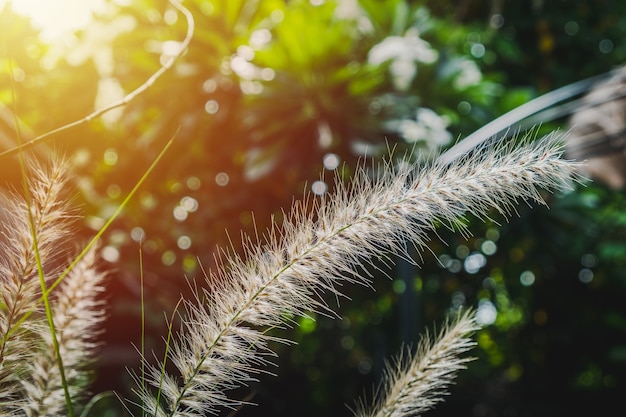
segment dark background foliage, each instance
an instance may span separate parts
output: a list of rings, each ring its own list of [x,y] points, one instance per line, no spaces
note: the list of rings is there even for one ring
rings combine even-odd
[[[496,117],[548,91],[620,66],[626,59],[626,4],[617,0],[505,2],[362,0],[357,2],[307,1],[194,0],[185,3],[195,17],[195,35],[189,48],[175,67],[113,117],[97,119],[55,136],[32,151],[42,156],[59,150],[75,163],[75,199],[86,215],[76,239],[82,243],[98,229],[177,130],[174,145],[124,213],[104,236],[103,255],[113,272],[107,292],[110,308],[100,363],[96,367],[94,392],[112,389],[131,396],[125,367],[139,364],[130,342],[139,343],[139,241],[147,301],[148,346],[159,351],[165,330],[163,311],[170,312],[186,286],[185,277],[202,278],[199,265],[210,268],[218,246],[239,250],[239,231],[253,235],[282,218],[282,209],[316,185],[331,188],[334,173],[347,180],[361,156],[384,157],[390,147],[419,159],[433,151],[436,136],[448,132],[437,145],[449,146]],[[349,415],[354,399],[379,383],[385,361],[451,312],[465,305],[479,309],[491,323],[477,334],[476,360],[461,376],[450,397],[429,415],[532,416],[591,414],[617,408],[626,378],[626,276],[625,205],[623,192],[594,181],[566,195],[546,196],[551,208],[522,206],[509,222],[468,219],[469,240],[445,230],[418,267],[403,263],[374,281],[375,290],[350,287],[338,310],[341,320],[317,317],[281,334],[298,342],[298,346],[278,346],[277,376],[260,375],[260,383],[234,394],[260,405],[245,407],[237,415]],[[52,65],[47,63],[59,48],[42,43],[26,19],[2,9],[0,60],[13,65],[14,83],[8,72],[0,72],[0,145],[3,150],[16,145],[11,113],[19,115],[26,140],[91,113],[99,91],[132,90],[148,78],[184,36],[187,22],[165,1],[114,2],[91,26],[76,34],[76,44]],[[401,50],[394,58],[376,62],[371,51],[383,42],[412,36],[428,42],[421,55],[402,63],[417,72],[403,80],[394,65],[420,48]],[[416,109],[430,109],[449,124],[418,139],[400,126],[414,127],[427,120]],[[7,187],[19,180],[15,157],[3,157],[0,172]],[[541,131],[567,127],[564,119],[545,123]],[[113,415],[123,408],[104,402],[100,405]],[[103,64],[97,51],[109,51],[110,62]],[[98,87],[104,78],[114,87]]]

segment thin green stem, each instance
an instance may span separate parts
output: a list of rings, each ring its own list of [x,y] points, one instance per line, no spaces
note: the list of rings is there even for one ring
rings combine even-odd
[[[143,277],[143,252],[141,249],[141,247],[143,240],[142,238],[139,242],[139,295],[141,306],[141,359],[142,357],[141,366],[141,380],[142,384],[145,383],[146,377],[146,362],[142,359],[146,357],[146,306],[144,298]],[[142,411],[146,406],[142,402],[141,407]]]
[[[140,294],[141,316],[141,381],[142,384],[145,385],[145,321],[145,311],[144,288],[143,258],[142,249],[142,245],[143,239],[141,239],[139,243],[139,255],[140,277]],[[145,410],[145,403],[142,403],[142,416],[143,414],[143,410]]]
[[[11,83],[11,91],[13,110],[13,118],[18,144],[20,146],[18,154],[22,183],[28,216],[28,220],[32,241],[32,248],[34,253],[46,316],[49,328],[54,351],[58,366],[66,404],[67,411],[69,417],[74,417],[72,403],[62,357],[54,323],[54,319],[46,286],[44,270],[39,249],[37,228],[33,214],[31,196],[26,167],[25,160],[21,146],[22,142],[22,135],[18,116],[13,69],[11,63],[9,63],[9,68]],[[10,332],[6,332],[8,337]]]
[[[162,390],[162,386],[165,375],[166,366],[170,348],[173,331],[173,323],[175,315],[183,300],[182,296],[177,303],[175,307],[171,317],[169,321],[168,329],[168,333],[165,346],[165,351],[163,359],[161,366],[161,372],[155,405],[154,417],[158,417],[158,409],[160,401]]]
[[[170,0],[171,4],[184,15],[187,20],[188,30],[185,38],[181,45],[179,53],[157,71],[143,84],[119,102],[97,111],[76,122],[71,123],[40,136],[25,144],[23,143],[16,112],[13,111],[18,138],[18,146],[0,153],[0,157],[22,152],[26,149],[33,146],[47,138],[51,135],[89,121],[113,109],[124,105],[146,90],[184,53],[193,37],[195,26],[193,16],[190,11],[177,0]],[[42,295],[40,302],[56,287],[89,251],[105,232],[122,211],[170,146],[178,132],[179,128],[137,183],[121,204],[117,208],[104,225],[89,242],[80,253]],[[3,339],[2,350],[5,343],[30,316],[35,307],[25,314],[12,326],[8,327]],[[12,94],[16,95],[13,87]]]
[[[105,223],[79,254],[69,265],[63,272],[46,290],[39,301],[41,301],[51,293],[63,280],[68,274],[82,259],[108,229],[121,213],[156,166],[163,157],[173,142],[178,132],[178,129],[154,160],[150,166],[144,173],[124,199]],[[27,320],[34,311],[34,306],[29,312],[25,313],[7,333],[7,339],[14,333],[25,320]]]
[[[106,391],[97,394],[93,396],[82,411],[80,417],[87,417],[96,403],[108,397],[116,397],[116,395],[114,391]]]

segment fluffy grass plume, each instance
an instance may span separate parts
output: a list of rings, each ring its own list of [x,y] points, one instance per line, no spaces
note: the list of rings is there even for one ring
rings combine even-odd
[[[374,259],[386,259],[391,253],[408,258],[405,243],[410,242],[423,251],[430,235],[440,223],[465,232],[462,219],[468,213],[484,219],[494,209],[506,216],[511,214],[518,200],[533,200],[543,204],[540,189],[553,191],[569,188],[575,164],[562,159],[559,137],[552,135],[537,141],[524,140],[522,145],[499,145],[483,148],[447,164],[435,162],[422,168],[405,164],[397,169],[386,163],[374,178],[362,168],[348,186],[337,180],[335,194],[311,201],[296,203],[281,225],[274,226],[265,234],[262,245],[246,237],[244,253],[240,256],[224,252],[217,261],[218,266],[207,274],[207,287],[196,290],[195,299],[187,300],[180,330],[168,346],[168,355],[160,366],[148,366],[147,378],[137,391],[146,413],[156,416],[188,417],[215,414],[221,409],[238,407],[241,402],[228,396],[228,390],[252,382],[273,354],[267,343],[272,339],[266,329],[289,325],[291,317],[304,315],[310,311],[332,314],[321,295],[328,292],[340,298],[344,283],[371,284],[366,267]],[[394,373],[393,380],[406,381],[412,378]],[[402,391],[401,398],[420,390]],[[167,372],[173,364],[179,374]]]
[[[471,311],[467,311],[453,320],[446,323],[435,339],[427,335],[421,341],[415,354],[408,352],[399,356],[392,364],[387,367],[385,378],[386,385],[382,396],[376,400],[373,406],[369,407],[362,401],[355,415],[357,417],[403,417],[418,416],[431,409],[438,403],[442,401],[458,372],[466,367],[471,358],[461,356],[476,344],[470,337],[479,328]]]
[[[15,393],[20,390],[20,383],[26,372],[25,363],[35,354],[29,339],[39,324],[32,320],[19,323],[37,304],[41,294],[34,248],[33,234],[37,238],[40,257],[46,273],[56,273],[56,269],[51,270],[53,262],[59,251],[58,242],[63,240],[67,235],[68,218],[71,213],[62,193],[66,178],[63,164],[56,164],[47,169],[40,166],[33,167],[29,187],[32,200],[29,204],[24,197],[14,193],[3,196],[1,209],[2,215],[0,246],[2,253],[0,257],[0,349],[0,386],[4,395],[0,399],[0,406],[6,399],[8,404]],[[32,212],[32,234],[29,220],[29,205]]]
[[[68,175],[66,164],[57,161],[46,167],[32,163],[26,197],[15,193],[3,199],[0,271],[0,416],[67,416],[66,387],[72,399],[83,394],[88,381],[88,367],[95,348],[94,340],[104,316],[101,303],[97,298],[105,275],[96,269],[96,257],[94,249],[84,256],[52,292],[44,295],[49,299],[55,332],[53,332],[43,309],[44,294],[39,279],[39,268],[35,249],[37,247],[45,284],[49,285],[62,274],[66,263],[68,237],[71,235],[70,220],[74,217],[63,189]],[[63,363],[65,382],[61,376],[59,358],[52,345],[55,336]]]

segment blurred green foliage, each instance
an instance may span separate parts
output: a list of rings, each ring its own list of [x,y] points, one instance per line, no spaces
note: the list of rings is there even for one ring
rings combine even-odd
[[[202,278],[201,266],[210,268],[218,246],[239,250],[239,231],[254,236],[305,192],[332,189],[332,171],[347,179],[361,156],[386,157],[389,148],[421,158],[462,138],[499,115],[547,91],[618,66],[626,59],[626,5],[619,1],[449,2],[392,0],[316,1],[193,0],[184,2],[196,18],[194,39],[180,61],[147,91],[122,109],[61,134],[34,150],[44,155],[52,149],[63,152],[76,163],[76,199],[87,215],[78,235],[82,239],[98,229],[171,136],[179,130],[173,147],[132,204],[105,237],[103,253],[114,271],[109,292],[111,314],[94,391],[114,388],[130,396],[124,366],[137,366],[130,342],[139,342],[139,243],[142,253],[148,301],[149,346],[158,350],[164,329],[162,310],[170,311],[187,285],[184,276]],[[432,254],[417,255],[419,269],[403,263],[373,283],[377,291],[352,287],[338,309],[341,320],[318,317],[288,331],[299,346],[279,347],[277,376],[261,376],[261,382],[237,394],[261,405],[244,408],[238,415],[351,415],[346,405],[379,381],[386,360],[451,310],[466,306],[477,308],[489,325],[477,335],[477,359],[462,376],[451,397],[430,415],[537,416],[595,413],[618,405],[626,377],[626,210],[623,192],[592,183],[565,195],[548,196],[550,209],[522,206],[511,222],[466,220],[473,235],[468,240],[445,229],[433,240]],[[0,145],[5,149],[15,145],[10,111],[16,110],[28,139],[91,113],[95,103],[109,102],[143,83],[179,45],[187,30],[185,21],[165,0],[130,2],[114,2],[67,47],[42,44],[27,20],[2,9],[0,60],[4,69],[11,61],[16,82],[5,72],[0,73]],[[15,159],[4,158],[1,177],[9,184],[17,180]],[[559,121],[543,126],[545,131],[564,125]]]

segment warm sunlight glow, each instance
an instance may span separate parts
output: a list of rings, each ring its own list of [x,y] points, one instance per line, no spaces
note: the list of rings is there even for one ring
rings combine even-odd
[[[0,4],[9,2],[14,12],[31,19],[33,26],[41,30],[41,38],[43,41],[50,42],[67,33],[86,27],[92,19],[93,13],[104,8],[106,0],[14,0],[10,1],[4,0],[0,0]]]

